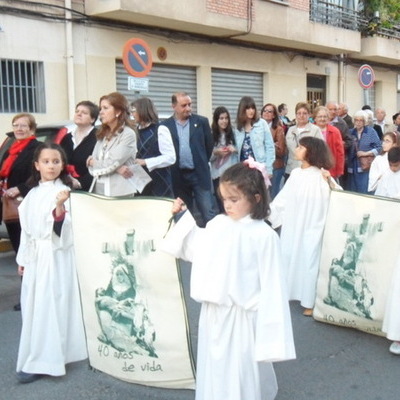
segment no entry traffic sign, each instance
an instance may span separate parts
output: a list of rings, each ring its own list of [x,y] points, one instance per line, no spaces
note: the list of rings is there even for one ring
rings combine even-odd
[[[150,49],[148,45],[144,40],[137,38],[132,38],[125,43],[123,50],[123,64],[128,73],[133,76],[139,78],[147,76],[150,71],[152,67],[152,55]]]
[[[367,89],[371,88],[374,84],[375,80],[375,76],[374,71],[370,65],[364,64],[359,68],[358,75],[359,84],[360,84],[362,88]]]

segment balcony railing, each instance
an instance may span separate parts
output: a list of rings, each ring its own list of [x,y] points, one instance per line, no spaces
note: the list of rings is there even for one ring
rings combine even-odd
[[[400,39],[400,25],[396,25],[391,27],[383,27],[378,17],[376,17],[369,19],[361,12],[354,9],[347,8],[329,1],[310,0],[310,20],[314,22],[320,23],[337,27],[361,32],[363,36],[372,36],[377,35],[389,38]]]

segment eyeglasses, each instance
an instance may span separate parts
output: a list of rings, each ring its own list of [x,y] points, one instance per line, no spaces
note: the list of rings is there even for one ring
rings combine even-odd
[[[28,129],[29,127],[29,125],[25,124],[19,124],[13,123],[12,126],[13,128]]]
[[[262,111],[264,112],[262,113],[274,113],[274,110],[266,109]]]

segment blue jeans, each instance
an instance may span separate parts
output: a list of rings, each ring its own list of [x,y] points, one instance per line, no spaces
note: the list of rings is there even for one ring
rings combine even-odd
[[[353,173],[349,173],[348,175],[349,183],[349,190],[352,191],[365,194],[368,194],[368,189],[369,171],[364,172],[360,172],[354,171]]]
[[[285,166],[281,168],[273,169],[273,173],[271,191],[271,196],[273,200],[275,197],[279,192],[281,188],[282,180],[285,173]]]
[[[181,198],[186,204],[190,212],[196,217],[199,212],[201,218],[196,218],[199,226],[205,226],[207,222],[216,216],[215,203],[211,188],[211,179],[210,181],[210,189],[204,189],[200,187],[198,178],[196,172],[194,171],[186,171],[181,173],[181,182],[175,184],[175,195]]]

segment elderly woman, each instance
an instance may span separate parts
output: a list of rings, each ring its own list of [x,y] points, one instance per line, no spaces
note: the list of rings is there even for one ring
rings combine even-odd
[[[0,163],[0,180],[1,194],[3,197],[16,198],[23,198],[31,188],[25,183],[31,174],[32,170],[33,155],[36,148],[39,144],[35,137],[36,123],[35,119],[32,114],[22,113],[14,116],[12,120],[12,126],[15,139],[8,151],[6,151]],[[20,244],[21,228],[19,221],[5,223],[6,227],[13,250],[17,253]],[[19,311],[21,308],[20,304],[15,304],[14,310]],[[0,218],[2,218],[2,210],[0,210]]]
[[[171,173],[169,166],[173,165],[176,160],[176,156],[174,147],[169,129],[165,126],[159,124],[158,116],[153,103],[149,98],[143,97],[132,102],[132,114],[137,124],[138,134],[138,151],[135,163],[141,165],[149,174],[152,179],[146,186],[141,194],[149,196],[173,197]]]
[[[23,197],[27,194],[30,188],[26,183],[32,172],[32,163],[34,151],[39,144],[35,137],[36,123],[35,118],[30,114],[26,113],[22,113],[14,116],[12,120],[12,126],[15,140],[0,162],[1,167],[0,174],[0,179],[3,196],[12,198]],[[5,223],[13,249],[17,252],[19,247],[21,230],[20,222]]]
[[[240,162],[252,157],[257,161],[264,164],[270,177],[272,177],[273,169],[273,164],[275,160],[275,149],[271,133],[267,123],[257,115],[257,111],[254,99],[248,96],[243,96],[239,103],[236,121],[236,128],[234,131],[235,140],[239,155]]]
[[[261,110],[261,116],[267,123],[270,129],[275,147],[275,161],[273,165],[273,172],[271,192],[272,199],[276,196],[280,190],[282,180],[285,170],[287,150],[286,146],[285,133],[282,122],[279,116],[277,107],[271,103],[266,103]]]
[[[374,157],[378,155],[382,148],[380,140],[375,130],[368,126],[368,116],[364,111],[360,110],[354,114],[353,120],[355,126],[351,132],[353,143],[352,147],[349,149],[348,160],[348,167],[350,190],[360,193],[368,193],[369,168]]]
[[[67,156],[68,162],[71,167],[70,170],[72,176],[78,180],[79,184],[77,188],[88,191],[91,185],[93,178],[89,171],[86,163],[87,159],[92,153],[97,140],[96,137],[96,129],[94,126],[98,116],[99,112],[98,106],[90,101],[81,101],[76,106],[74,116],[74,122],[76,125],[76,129],[72,132],[69,133],[61,139],[60,144],[63,148]]]
[[[335,127],[329,124],[328,125],[329,117],[329,112],[327,108],[323,106],[317,106],[314,111],[314,118],[315,124],[319,127],[324,138],[334,158],[334,165],[329,171],[332,177],[336,179],[343,175],[344,171],[344,164],[345,160],[344,145],[342,137],[340,131]]]
[[[310,122],[310,113],[311,115],[310,106],[305,102],[298,102],[295,108],[296,117],[295,120],[296,121],[295,125],[290,127],[286,135],[286,142],[288,150],[288,159],[285,172],[285,178],[288,178],[293,169],[301,166],[301,162],[296,159],[295,154],[295,149],[298,147],[300,139],[303,137],[309,136],[321,139],[323,138],[320,128]]]
[[[132,180],[133,172],[133,168],[137,152],[136,141],[136,135],[133,129],[130,117],[130,110],[128,101],[123,95],[117,92],[113,92],[100,98],[100,112],[99,114],[102,124],[97,133],[97,141],[92,154],[87,160],[87,165],[91,174],[94,178],[92,185],[93,192],[107,196],[122,196],[133,195],[137,190],[137,188]]]

